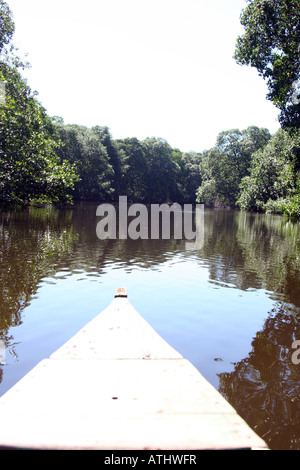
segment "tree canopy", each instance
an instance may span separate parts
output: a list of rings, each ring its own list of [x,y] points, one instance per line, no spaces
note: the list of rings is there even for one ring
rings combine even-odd
[[[75,184],[73,194],[74,199],[79,200],[111,200],[113,195],[114,189],[111,184],[115,173],[109,157],[108,151],[101,138],[101,133],[99,128],[89,129],[87,127],[78,125],[65,125],[61,122],[57,122],[56,127],[61,144],[57,150],[57,153],[62,161],[66,160],[75,167],[77,174],[81,176]]]
[[[9,44],[13,36],[15,29],[15,25],[13,20],[12,13],[8,5],[5,1],[1,0],[0,1],[0,55],[2,52],[4,47]]]
[[[46,113],[45,109],[41,106],[18,70],[17,61],[10,61],[7,54],[1,54],[0,59],[0,81],[2,93],[0,104],[0,201],[7,203],[23,203],[33,200],[53,202],[65,202],[70,200],[69,192],[73,187],[74,183],[78,177],[68,161],[60,161],[56,153],[58,143],[55,133],[55,129]],[[14,32],[14,25],[11,12],[7,4],[0,0],[0,53],[2,53],[5,46],[9,44]]]
[[[262,210],[275,213],[283,213],[289,216],[300,217],[300,172],[295,170],[298,166],[298,157],[297,152],[300,146],[300,132],[298,131],[291,136],[281,128],[272,138],[264,148],[254,153],[251,162],[249,175],[242,179],[240,187],[241,192],[237,204],[244,210]]]
[[[200,165],[200,170],[202,178],[202,185],[198,188],[197,195],[198,202],[202,202],[208,205],[222,207],[227,206],[236,206],[236,202],[239,195],[239,186],[243,177],[247,175],[249,170],[252,154],[257,150],[263,148],[271,137],[270,132],[266,129],[252,126],[244,130],[234,129],[222,132],[218,135],[215,147],[206,152]]]
[[[56,153],[57,143],[50,120],[45,111],[32,94],[30,89],[17,71],[1,61],[0,66],[0,79],[5,85],[5,100],[0,105],[0,202],[22,203],[32,200],[55,202],[65,202],[69,200],[69,194],[77,177],[72,167],[68,161],[60,162]]]
[[[289,128],[300,127],[300,121],[300,6],[298,0],[247,0],[249,4],[243,11],[241,17],[241,23],[245,29],[245,33],[237,39],[235,58],[238,63],[249,65],[256,68],[261,76],[267,81],[269,92],[267,96],[280,110],[279,120],[282,126]]]

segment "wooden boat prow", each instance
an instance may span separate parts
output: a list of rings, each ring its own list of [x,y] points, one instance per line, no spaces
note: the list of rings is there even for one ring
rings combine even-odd
[[[0,398],[0,448],[48,449],[157,450],[243,449],[267,449],[265,442],[255,434],[217,390],[185,359],[158,335],[133,307],[129,301],[125,289],[118,289],[115,298],[107,308],[47,359],[40,362],[36,367]]]
[[[135,309],[128,299],[125,288],[119,288],[116,293],[115,297],[111,304],[51,356],[54,359],[64,358],[97,359],[166,359],[170,358],[177,359],[183,357],[160,337]]]

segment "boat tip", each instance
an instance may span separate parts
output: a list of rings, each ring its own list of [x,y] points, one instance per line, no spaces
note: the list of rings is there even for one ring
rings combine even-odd
[[[126,288],[122,287],[120,288],[118,288],[115,294],[115,298],[120,297],[127,297],[127,292]]]

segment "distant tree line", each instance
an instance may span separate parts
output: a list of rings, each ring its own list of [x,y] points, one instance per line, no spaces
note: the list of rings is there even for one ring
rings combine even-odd
[[[113,139],[108,128],[104,126],[87,127],[75,124],[65,124],[61,117],[49,117],[22,76],[22,71],[27,66],[18,57],[12,42],[14,27],[12,13],[6,2],[0,0],[0,204],[56,203],[63,204],[73,201],[117,201],[120,195],[126,195],[131,202],[155,203],[172,202],[187,203],[200,202],[212,207],[232,207],[256,211],[267,211],[300,217],[300,140],[299,119],[300,93],[297,84],[300,80],[299,47],[299,6],[296,0],[251,0],[240,17],[246,33],[237,40],[235,55],[237,62],[255,67],[266,80],[270,91],[268,97],[280,110],[280,129],[273,137],[267,129],[251,126],[244,130],[234,129],[223,131],[217,136],[215,146],[200,153],[194,152],[187,153],[172,147],[163,138],[149,137],[141,141],[136,138]]]
[[[135,138],[129,138],[114,140],[107,127],[96,126],[91,128],[77,125],[64,125],[61,119],[55,119],[57,134],[61,144],[57,151],[61,161],[67,161],[74,166],[80,177],[79,181],[75,183],[73,194],[75,200],[104,200],[111,201],[118,200],[120,195],[126,195],[129,201],[136,202],[152,203],[173,202],[195,202],[196,191],[201,182],[201,177],[199,165],[202,158],[201,154],[195,153],[183,153],[178,149],[174,149],[162,138],[148,138],[142,141]]]

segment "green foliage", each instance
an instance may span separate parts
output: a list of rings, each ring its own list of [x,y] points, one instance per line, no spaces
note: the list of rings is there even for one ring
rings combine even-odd
[[[7,3],[2,0],[0,0],[0,54],[1,54],[5,46],[8,45],[11,40],[15,30],[15,27],[12,16],[12,13]]]
[[[299,217],[300,205],[300,173],[297,169],[300,144],[300,131],[295,132],[292,136],[281,128],[272,138],[262,151],[261,149],[253,155],[250,170],[250,174],[243,179],[240,186],[241,192],[240,196],[237,202],[241,209],[246,210],[263,210],[269,212],[282,213],[286,215]]]
[[[179,169],[177,164],[173,159],[173,152],[171,147],[165,139],[151,137],[144,140],[143,143],[146,153],[146,158],[148,170],[146,177],[147,192],[146,199],[148,202],[157,203],[172,201],[177,195],[176,176]]]
[[[122,149],[118,149],[116,144],[111,135],[107,126],[96,126],[91,129],[98,137],[106,149],[108,155],[109,161],[113,169],[114,173],[112,184],[115,196],[114,196],[116,200],[120,194],[124,194],[125,189],[124,182],[124,178],[126,173],[128,169],[127,161],[127,157],[125,153]]]
[[[296,194],[290,198],[284,199],[285,198],[280,198],[276,200],[269,200],[264,206],[266,213],[273,213],[282,214],[290,218],[300,218],[300,195]]]
[[[252,154],[257,150],[265,146],[271,136],[268,130],[263,128],[261,129],[253,126],[241,131],[237,129],[222,132],[218,135],[215,147],[204,153],[203,159],[200,165],[200,170],[202,178],[202,184],[197,191],[197,201],[205,203],[209,205],[222,207],[231,206],[235,206],[240,191],[239,186],[242,180],[248,173],[251,161]]]
[[[136,138],[128,138],[115,141],[119,150],[123,150],[126,156],[126,171],[123,182],[125,192],[130,200],[151,203],[155,203],[171,201],[182,202],[195,202],[195,196],[196,190],[201,182],[201,178],[199,166],[201,159],[201,155],[194,153],[184,153],[177,149],[172,149],[168,143],[163,139],[155,138],[148,138],[141,142]]]
[[[0,62],[0,80],[5,81],[5,100],[0,107],[0,202],[21,203],[29,202],[42,197],[47,202],[66,202],[70,200],[69,191],[73,186],[76,176],[72,167],[67,161],[60,162],[56,154],[57,142],[54,135],[52,135],[53,129],[51,123],[44,110],[39,104],[17,70],[2,62]]]
[[[62,143],[57,152],[61,159],[69,161],[69,163],[75,166],[80,178],[75,184],[73,194],[74,200],[100,200],[102,199],[111,200],[113,196],[114,190],[112,183],[114,176],[114,170],[109,158],[107,149],[102,142],[103,140],[100,128],[95,128],[89,129],[85,126],[73,125],[64,125],[62,120],[54,119],[59,137]]]
[[[115,142],[118,150],[123,152],[123,155],[125,155],[126,167],[123,178],[123,188],[124,192],[127,196],[129,201],[146,202],[149,191],[147,185],[148,166],[147,162],[146,149],[142,142],[141,142],[136,138],[127,138],[123,139],[120,139]]]
[[[0,0],[0,83],[1,87],[0,116],[0,203],[26,203],[37,200],[45,202],[70,202],[70,192],[77,177],[71,165],[66,161],[60,162],[56,154],[56,150],[58,145],[53,126],[43,107],[38,102],[17,68],[24,65],[13,54],[13,45],[9,50],[5,47],[10,44],[14,31],[14,24],[11,11],[6,3]]]
[[[194,203],[196,198],[196,193],[199,186],[201,185],[202,181],[200,170],[200,166],[203,157],[202,154],[194,152],[184,153],[177,149],[173,149],[173,159],[178,166],[177,177],[177,198],[175,198],[178,202],[182,202],[187,203],[187,202]]]
[[[300,92],[299,88],[300,70],[300,56],[299,52],[300,34],[300,8],[298,0],[248,0],[249,5],[242,11],[241,22],[245,29],[245,33],[237,39],[235,58],[238,63],[249,65],[256,68],[261,76],[267,81],[269,92],[267,96],[281,111],[279,118],[282,125],[286,127],[300,127]]]

